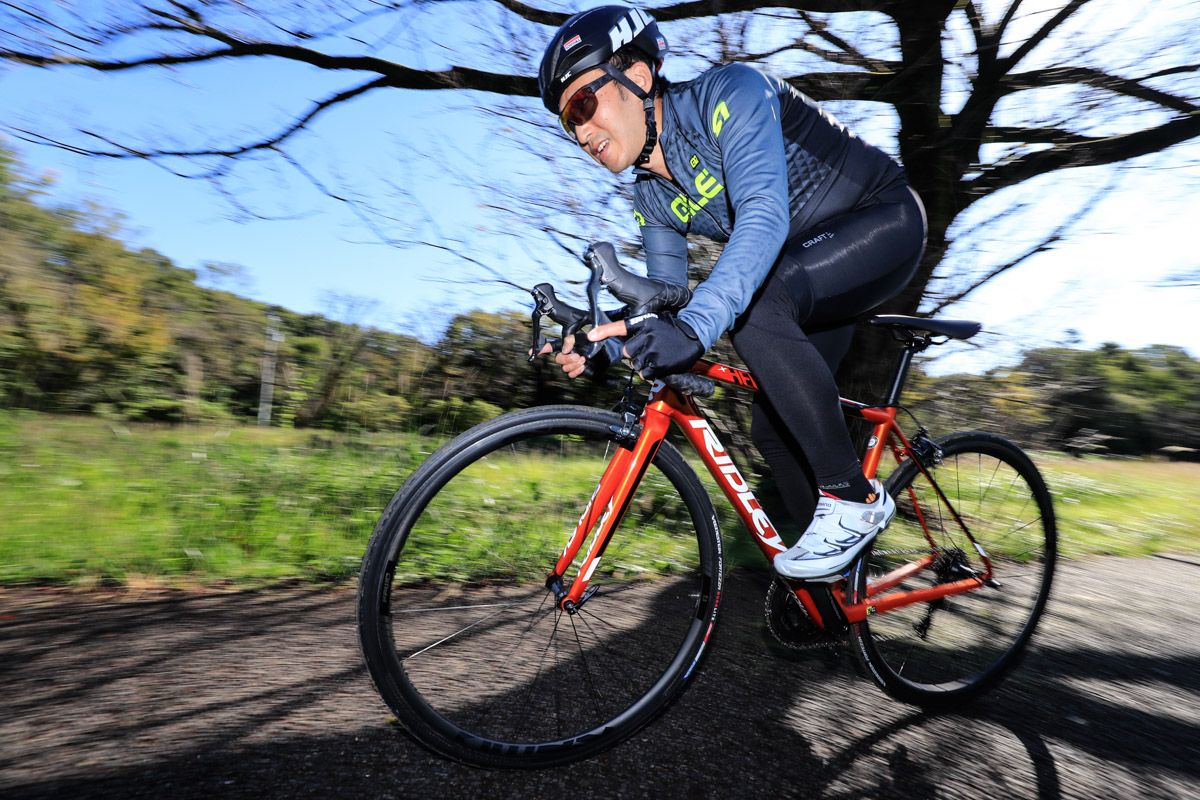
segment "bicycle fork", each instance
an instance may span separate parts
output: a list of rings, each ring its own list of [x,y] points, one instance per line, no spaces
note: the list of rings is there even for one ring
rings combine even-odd
[[[555,595],[559,608],[573,615],[598,589],[587,588],[604,552],[627,510],[635,492],[664,438],[670,423],[670,417],[661,413],[648,413],[642,419],[643,430],[632,447],[618,446],[569,539],[551,575],[547,577],[546,585]],[[589,534],[595,527],[597,530],[573,580],[566,588],[563,584],[563,578],[580,551]]]

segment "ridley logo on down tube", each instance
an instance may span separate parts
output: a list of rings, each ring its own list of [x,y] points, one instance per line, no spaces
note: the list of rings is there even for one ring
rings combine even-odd
[[[753,521],[754,534],[767,545],[781,552],[787,549],[778,533],[774,528],[744,479],[705,419],[689,419],[689,425],[702,432],[707,452],[718,467],[723,478],[730,490],[734,493]]]

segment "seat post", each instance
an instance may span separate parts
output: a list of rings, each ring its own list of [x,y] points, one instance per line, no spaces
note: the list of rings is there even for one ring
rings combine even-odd
[[[897,359],[892,386],[884,402],[884,406],[897,406],[915,353],[919,352],[927,347],[927,342],[920,338],[904,342],[904,347]]]

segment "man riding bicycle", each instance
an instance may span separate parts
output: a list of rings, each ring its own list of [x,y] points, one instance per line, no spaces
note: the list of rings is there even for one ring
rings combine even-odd
[[[684,84],[671,84],[658,73],[669,46],[651,16],[637,9],[604,5],[572,16],[552,38],[538,71],[542,101],[586,153],[615,174],[634,167],[634,215],[641,230],[649,277],[677,284],[687,284],[687,234],[695,233],[727,244],[712,271],[678,314],[648,314],[600,326],[587,333],[590,341],[626,336],[623,353],[647,380],[687,371],[725,331],[760,387],[753,408],[752,439],[773,472],[790,515],[800,524],[812,520],[796,545],[774,558],[779,574],[805,580],[834,579],[894,516],[895,504],[877,481],[865,479],[842,417],[833,372],[849,347],[853,319],[898,293],[911,279],[925,246],[925,215],[900,166],[878,149],[861,141],[812,101],[783,81],[738,64],[719,66]],[[568,336],[555,359],[570,377],[582,375],[587,365]]]

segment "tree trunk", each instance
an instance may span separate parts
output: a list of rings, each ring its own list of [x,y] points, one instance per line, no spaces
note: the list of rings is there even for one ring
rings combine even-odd
[[[957,186],[962,175],[948,142],[949,128],[940,113],[943,73],[940,41],[944,20],[954,6],[945,2],[944,14],[933,14],[926,4],[900,5],[895,13],[905,68],[884,91],[896,94],[895,104],[900,120],[900,156],[910,183],[923,203],[929,225],[925,251],[910,284],[895,297],[872,310],[871,314],[916,314],[934,272],[948,248],[946,234],[958,210]],[[841,395],[865,403],[882,402],[890,387],[899,347],[888,330],[861,324],[836,376]],[[855,425],[850,430],[860,453],[870,432],[867,425]]]

